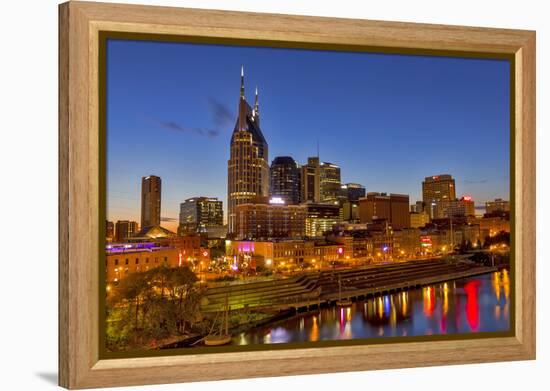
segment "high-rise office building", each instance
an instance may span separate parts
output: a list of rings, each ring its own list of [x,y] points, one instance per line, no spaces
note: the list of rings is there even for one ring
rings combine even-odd
[[[318,157],[309,157],[307,164],[302,165],[301,170],[301,202],[311,202],[316,203],[320,202],[321,197],[320,194],[320,163]]]
[[[359,214],[361,223],[371,223],[375,220],[379,219],[383,219],[389,222],[393,229],[400,229],[410,227],[409,207],[409,196],[400,194],[392,194],[373,192],[369,192],[366,197],[360,199],[359,204]]]
[[[196,197],[187,199],[182,203],[180,205],[178,234],[197,233],[207,233],[213,229],[217,229],[223,226],[223,202],[216,198],[204,197]]]
[[[341,188],[343,195],[347,200],[352,201],[359,201],[359,199],[365,197],[366,193],[365,189],[362,185],[355,183],[348,183],[343,185],[342,184]]]
[[[390,221],[393,229],[401,229],[410,227],[409,202],[409,195],[397,194],[390,194],[390,201],[391,217]]]
[[[416,203],[411,205],[410,208],[410,212],[415,213],[421,213],[426,211],[425,205],[423,201],[416,201]]]
[[[115,232],[114,223],[111,221],[106,221],[106,234],[105,232],[106,239],[107,241],[111,241],[113,240],[115,236]]]
[[[422,184],[423,203],[428,203],[433,201],[437,202],[447,200],[452,200],[456,199],[456,194],[455,181],[451,175],[446,174],[442,174],[442,175],[426,177]]]
[[[151,175],[146,177],[142,177],[141,196],[141,228],[160,225],[161,213],[161,178],[157,176]]]
[[[320,201],[323,203],[337,203],[340,198],[341,192],[341,180],[340,167],[332,163],[327,162],[323,162],[320,166]]]
[[[365,189],[362,185],[353,183],[342,184],[340,193],[339,202],[342,220],[347,222],[354,223],[359,223],[359,199],[365,197]]]
[[[437,218],[437,204],[441,202],[455,200],[456,198],[456,192],[455,181],[450,174],[442,174],[440,175],[426,177],[422,184],[422,190],[423,200],[425,207],[431,218]]]
[[[272,197],[281,198],[287,204],[299,204],[301,199],[301,179],[300,168],[294,159],[289,156],[280,156],[273,159],[270,169],[270,196]]]
[[[116,241],[121,242],[133,236],[138,232],[138,226],[137,222],[133,221],[125,220],[117,220],[115,228],[115,235]]]
[[[269,197],[269,179],[268,144],[260,128],[260,118],[257,88],[254,109],[248,104],[245,97],[244,80],[244,72],[241,68],[241,84],[237,118],[230,142],[230,157],[228,163],[228,232],[231,234],[235,232],[236,206],[242,204],[247,204],[260,197]]]

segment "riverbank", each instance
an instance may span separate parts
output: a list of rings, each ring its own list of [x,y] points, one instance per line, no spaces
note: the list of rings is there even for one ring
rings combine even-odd
[[[341,270],[321,273],[317,275],[304,275],[293,279],[281,280],[279,285],[274,284],[271,280],[269,285],[254,283],[250,283],[250,287],[239,285],[242,290],[238,293],[245,299],[254,300],[255,295],[278,291],[281,287],[289,291],[296,292],[296,285],[307,286],[298,288],[310,292],[306,299],[299,300],[304,296],[288,297],[288,292],[278,297],[278,303],[265,306],[247,306],[240,302],[241,306],[237,311],[260,311],[270,315],[261,319],[229,327],[232,335],[245,334],[260,328],[270,327],[302,317],[336,305],[336,301],[340,298],[348,299],[353,302],[369,300],[375,298],[419,289],[423,287],[441,283],[447,283],[496,272],[500,267],[488,267],[463,261],[451,262],[444,260],[430,261],[395,264],[358,269]],[[162,348],[200,346],[200,340],[205,336],[199,336],[179,343],[169,345]],[[341,293],[338,288],[338,280],[343,286]]]
[[[363,297],[417,287],[428,284],[486,273],[497,270],[493,267],[484,266],[463,260],[433,259],[376,265],[344,270],[325,270],[277,280],[265,281],[254,281],[244,284],[212,288],[206,292],[205,303],[201,308],[202,313],[219,312],[222,308],[227,297],[232,309],[248,308],[274,311],[289,308],[299,308],[305,305],[312,305],[335,301],[340,297],[352,299],[356,297]]]
[[[353,301],[351,305],[344,307],[333,305],[327,305],[297,313],[293,316],[233,336],[232,345],[248,345],[303,342],[400,336],[411,336],[484,332],[496,332],[509,330],[510,308],[510,282],[508,269],[501,270],[451,281],[444,281],[404,291]]]

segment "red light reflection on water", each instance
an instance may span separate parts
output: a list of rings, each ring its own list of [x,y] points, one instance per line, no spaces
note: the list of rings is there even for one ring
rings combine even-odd
[[[435,289],[432,287],[428,287],[424,289],[423,295],[424,313],[427,317],[431,317],[433,314],[435,307],[436,302],[435,295]]]
[[[473,332],[478,330],[479,324],[479,311],[478,294],[478,290],[480,283],[477,279],[469,282],[464,285],[464,289],[466,294],[466,315],[468,323]]]

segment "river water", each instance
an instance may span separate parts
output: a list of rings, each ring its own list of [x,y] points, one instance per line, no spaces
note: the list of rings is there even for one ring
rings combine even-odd
[[[427,286],[423,288],[379,297],[353,303],[351,307],[344,308],[332,307],[291,318],[273,325],[259,328],[236,335],[232,340],[233,345],[269,344],[278,343],[306,342],[401,336],[416,336],[483,332],[508,331],[510,314],[510,284],[509,273],[506,269],[501,271],[465,279]]]

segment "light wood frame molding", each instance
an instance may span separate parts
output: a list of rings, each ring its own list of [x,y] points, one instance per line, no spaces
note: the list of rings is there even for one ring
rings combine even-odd
[[[283,15],[98,3],[72,1],[59,5],[59,325],[59,384],[68,388],[82,388],[305,374],[530,359],[535,359],[535,32],[531,31]],[[99,239],[98,198],[99,151],[98,134],[98,36],[100,31],[147,33],[299,43],[306,46],[320,44],[394,48],[398,50],[441,50],[455,52],[508,54],[514,59],[515,143],[515,186],[512,193],[515,198],[515,271],[513,275],[515,290],[515,336],[511,337],[327,347],[301,349],[203,354],[119,359],[99,359],[98,302],[99,292],[98,253]]]

